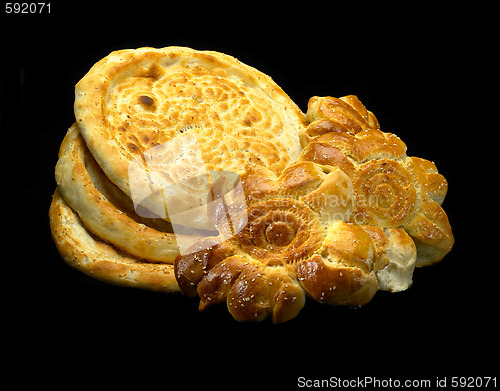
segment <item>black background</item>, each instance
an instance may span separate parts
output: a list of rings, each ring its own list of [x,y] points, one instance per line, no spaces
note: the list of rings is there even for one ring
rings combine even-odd
[[[2,179],[3,221],[8,235],[3,237],[3,255],[0,268],[2,338],[13,349],[4,351],[16,368],[45,368],[37,377],[38,381],[60,382],[69,370],[77,379],[93,380],[104,374],[113,383],[119,379],[161,382],[163,388],[170,388],[174,379],[187,387],[214,384],[239,388],[247,384],[296,389],[298,377],[326,379],[374,376],[385,379],[427,378],[435,381],[436,376],[495,376],[492,370],[498,347],[498,306],[493,267],[499,256],[483,252],[489,246],[482,220],[495,218],[481,178],[472,171],[488,171],[485,161],[474,157],[479,128],[475,119],[484,115],[472,108],[471,100],[483,99],[476,88],[482,75],[474,69],[484,61],[476,24],[482,21],[462,9],[439,9],[422,3],[386,8],[364,4],[316,1],[251,2],[143,2],[114,4],[51,2],[51,15],[7,15],[2,12],[0,43],[0,125],[3,159]],[[377,116],[383,131],[396,133],[408,145],[408,154],[432,160],[449,182],[449,192],[443,206],[450,219],[457,244],[440,264],[415,271],[413,287],[397,295],[379,291],[372,301],[361,309],[327,307],[309,300],[297,318],[284,324],[237,324],[222,304],[203,313],[197,312],[197,301],[177,294],[161,294],[111,286],[93,280],[65,265],[51,240],[47,213],[55,184],[53,173],[60,141],[73,121],[74,86],[93,64],[113,50],[146,46],[161,47],[172,45],[214,50],[230,54],[270,75],[305,112],[310,96],[355,94]],[[494,135],[481,144],[491,144],[498,148],[498,136]]]

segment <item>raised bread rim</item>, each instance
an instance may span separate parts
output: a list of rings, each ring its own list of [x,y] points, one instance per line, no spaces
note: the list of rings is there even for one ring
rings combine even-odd
[[[78,214],[80,218],[89,230],[104,240],[135,256],[154,262],[172,263],[179,252],[175,234],[158,231],[134,220],[110,202],[95,186],[84,163],[91,156],[85,156],[84,142],[75,123],[68,131],[61,145],[55,173],[58,190],[65,200]]]
[[[145,262],[93,237],[86,229],[76,213],[69,207],[56,189],[54,193],[49,211],[50,224],[52,237],[61,256],[68,265],[92,277],[110,284],[127,287],[131,287],[163,292],[176,292],[180,290],[175,278],[173,265],[167,264]]]

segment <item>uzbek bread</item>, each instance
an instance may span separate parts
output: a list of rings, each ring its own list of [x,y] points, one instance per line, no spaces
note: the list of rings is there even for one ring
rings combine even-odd
[[[144,204],[156,215],[166,218],[178,210],[186,212],[183,216],[186,225],[192,224],[200,228],[211,228],[210,223],[198,211],[189,215],[189,210],[205,202],[210,181],[207,172],[223,170],[239,173],[248,162],[263,166],[277,174],[298,157],[301,149],[297,133],[306,127],[306,117],[295,104],[270,77],[228,55],[210,51],[200,51],[179,47],[167,47],[162,49],[146,48],[116,51],[95,64],[75,87],[75,114],[78,126],[91,152],[110,180],[138,204],[147,199]],[[188,179],[197,177],[206,184],[190,183]]]
[[[146,262],[130,255],[102,241],[87,230],[76,213],[71,209],[56,189],[49,211],[50,224],[52,237],[64,261],[70,266],[94,278],[111,284],[128,287],[132,287],[164,292],[175,292],[179,290],[174,274],[173,265],[169,264]]]
[[[424,266],[440,261],[452,248],[454,240],[451,228],[446,214],[440,205],[444,200],[448,187],[446,179],[439,173],[434,163],[424,159],[407,156],[405,143],[394,134],[382,132],[373,114],[367,111],[358,99],[352,96],[339,99],[331,97],[311,97],[307,115],[311,119],[316,119],[300,134],[304,148],[300,159],[341,168],[351,178],[355,196],[352,221],[358,224],[365,224],[384,228],[397,227],[403,228],[415,242],[417,249],[417,266]]]
[[[182,234],[178,226],[175,233],[170,223],[162,219],[152,219],[141,216],[135,210],[132,200],[107,178],[89,151],[75,123],[68,131],[61,145],[55,175],[59,192],[71,208],[77,212],[80,218],[88,229],[103,240],[137,257],[153,262],[172,263],[179,252],[178,242],[187,243],[196,241],[202,232],[191,229],[193,235]],[[190,229],[184,228],[185,233]]]
[[[182,292],[188,295],[200,297],[200,310],[226,300],[230,314],[238,321],[261,320],[270,315],[275,323],[291,320],[299,313],[305,302],[306,295],[322,303],[358,306],[366,304],[379,289],[395,291],[406,289],[410,285],[416,256],[415,246],[405,231],[395,228],[386,231],[380,228],[349,223],[352,213],[354,195],[350,177],[339,168],[320,165],[307,161],[290,164],[279,177],[263,167],[248,167],[242,178],[243,187],[247,200],[247,208],[241,211],[244,224],[237,234],[224,241],[219,241],[213,237],[207,238],[194,245],[190,254],[177,257],[175,264],[176,277]],[[231,205],[220,203],[219,209],[231,210]]]

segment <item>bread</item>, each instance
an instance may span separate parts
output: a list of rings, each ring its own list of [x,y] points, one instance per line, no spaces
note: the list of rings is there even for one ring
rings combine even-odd
[[[312,97],[308,103],[308,107],[307,116],[309,123],[315,122],[315,126],[309,127],[301,132],[301,139],[315,137],[328,132],[343,132],[351,134],[356,134],[363,130],[380,128],[378,121],[373,113],[367,110],[355,95],[349,95],[341,98],[325,97]],[[320,121],[326,119],[329,121]]]
[[[454,240],[450,225],[445,212],[440,206],[447,192],[447,183],[444,177],[439,174],[435,165],[427,160],[406,155],[406,145],[394,134],[382,132],[375,118],[354,97],[339,99],[329,97],[323,98],[315,97],[310,100],[307,114],[308,118],[317,120],[311,123],[300,135],[304,149],[299,160],[311,161],[322,164],[340,167],[352,180],[355,197],[351,222],[385,228],[394,227],[402,227],[411,237],[417,246],[417,257],[416,266],[425,266],[440,261],[452,248]],[[353,102],[351,108],[346,108],[346,101]]]
[[[454,239],[442,205],[448,184],[431,161],[406,155],[406,145],[394,134],[382,132],[376,117],[355,96],[311,98],[305,115],[271,78],[229,56],[215,52],[202,52],[187,48],[169,47],[115,51],[94,65],[75,88],[75,122],[63,140],[56,169],[57,188],[49,210],[51,233],[62,258],[71,266],[91,276],[113,284],[167,292],[180,291],[189,296],[200,296],[200,311],[223,301],[236,321],[260,321],[270,316],[276,324],[297,317],[308,297],[324,304],[359,306],[368,303],[379,290],[398,292],[409,288],[415,267],[439,262],[452,248]]]
[[[238,321],[261,320],[269,315],[276,324],[294,318],[304,305],[306,295],[322,303],[358,306],[369,302],[379,288],[379,272],[382,289],[403,290],[410,284],[416,253],[413,243],[404,231],[396,228],[385,231],[379,227],[361,226],[350,223],[354,198],[350,177],[337,167],[325,166],[306,161],[290,164],[279,177],[264,167],[248,166],[241,178],[246,198],[247,209],[242,210],[244,226],[238,234],[223,242],[213,238],[207,238],[194,245],[188,255],[178,256],[175,262],[176,277],[183,294],[200,297],[200,310],[226,300],[230,314]],[[217,207],[229,212],[233,205],[222,202]]]
[[[111,284],[128,287],[140,288],[164,292],[175,292],[179,290],[178,285],[174,276],[173,265],[167,264],[145,262],[135,257],[131,256],[100,240],[95,236],[88,232],[76,213],[68,206],[57,190],[55,191],[49,211],[51,233],[54,241],[64,261],[70,266],[94,278]]]
[[[270,77],[228,55],[209,51],[198,51],[188,48],[169,47],[161,49],[146,48],[116,51],[95,64],[75,87],[75,114],[78,126],[91,152],[109,179],[138,204],[146,207],[155,215],[166,218],[175,211],[188,211],[205,203],[209,186],[189,185],[188,178],[199,177],[209,183],[206,172],[222,170],[239,173],[248,162],[263,166],[278,174],[301,154],[298,132],[307,126],[305,116],[283,91]],[[212,228],[209,221],[199,212],[182,215],[184,224],[206,229]],[[170,202],[170,212],[165,210]]]
[[[178,241],[185,247],[199,239],[202,233],[205,237],[208,233],[176,226],[175,233],[171,224],[162,219],[152,219],[143,217],[136,213],[132,201],[106,177],[90,153],[75,123],[68,131],[60,147],[59,159],[56,166],[55,175],[59,191],[65,200],[78,214],[80,218],[88,229],[103,240],[135,256],[153,262],[173,263],[174,259],[179,253]],[[187,235],[190,230],[193,235]]]

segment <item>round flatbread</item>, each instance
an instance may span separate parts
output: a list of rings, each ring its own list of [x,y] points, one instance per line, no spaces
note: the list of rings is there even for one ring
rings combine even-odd
[[[305,116],[283,90],[268,76],[230,56],[212,51],[200,51],[179,47],[169,47],[161,49],[145,48],[115,51],[94,65],[76,86],[75,111],[78,126],[91,152],[108,177],[138,205],[146,206],[154,215],[164,218],[181,211],[184,224],[206,229],[213,227],[199,210],[189,214],[189,210],[203,206],[210,191],[210,172],[223,170],[239,174],[248,163],[263,166],[278,174],[292,161],[297,160],[301,150],[298,134],[308,124]]]
[[[51,232],[54,241],[62,257],[67,264],[92,277],[111,284],[129,287],[133,287],[165,292],[175,292],[179,290],[174,274],[174,268],[172,264],[152,263],[143,261],[124,252],[98,239],[87,231],[77,214],[68,206],[57,190],[55,190],[49,212]]]
[[[70,207],[75,210],[86,227],[97,236],[132,255],[154,262],[173,263],[176,257],[180,253],[178,243],[183,247],[215,232],[207,232],[176,226],[175,233],[171,224],[163,219],[153,219],[142,217],[135,212],[132,201],[106,177],[89,151],[75,123],[68,131],[61,145],[55,174],[58,190]],[[189,236],[186,231],[191,231]]]

